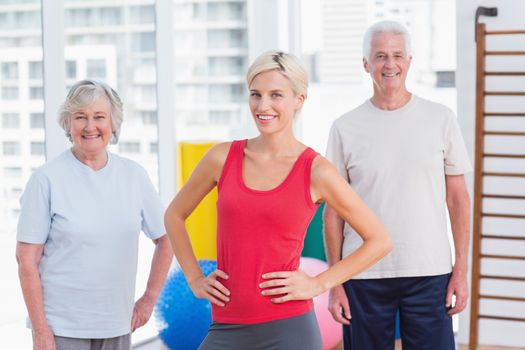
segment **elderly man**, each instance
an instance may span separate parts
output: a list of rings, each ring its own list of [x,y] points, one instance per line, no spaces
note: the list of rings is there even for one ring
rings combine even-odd
[[[382,21],[369,28],[364,37],[363,64],[373,83],[373,96],[358,107],[337,119],[332,126],[327,153],[328,157],[366,203],[376,213],[392,235],[394,246],[392,253],[368,270],[354,277],[349,281],[331,290],[330,310],[335,320],[343,324],[345,350],[379,350],[394,349],[396,312],[400,314],[400,329],[404,350],[454,350],[454,341],[451,316],[464,310],[467,299],[467,260],[470,229],[469,198],[463,175],[471,169],[464,143],[454,113],[445,106],[420,98],[407,90],[405,82],[411,61],[409,33],[397,22]],[[326,246],[329,263],[333,264],[354,251],[361,244],[359,236],[328,206],[324,213]],[[448,208],[455,248],[454,266],[447,232],[447,212]]]

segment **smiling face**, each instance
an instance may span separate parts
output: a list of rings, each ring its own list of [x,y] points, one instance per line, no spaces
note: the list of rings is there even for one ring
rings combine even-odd
[[[111,118],[111,106],[107,97],[102,94],[95,102],[88,106],[79,109],[71,115],[70,126],[70,134],[74,145],[74,149],[86,155],[98,155],[104,153],[111,139],[113,130]]]
[[[295,94],[288,79],[276,70],[271,70],[256,75],[249,86],[250,91],[249,104],[250,110],[259,131],[264,134],[277,132],[283,130],[292,130],[293,121],[296,113],[301,108],[305,98],[303,94]]]
[[[407,92],[405,83],[411,60],[411,56],[407,55],[404,38],[401,34],[397,34],[385,32],[375,33],[372,39],[370,56],[363,59],[364,67],[367,72],[371,75],[374,85],[374,92],[388,95]]]

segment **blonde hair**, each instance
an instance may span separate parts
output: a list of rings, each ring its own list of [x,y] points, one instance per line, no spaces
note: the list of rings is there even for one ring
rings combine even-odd
[[[246,76],[247,86],[249,87],[256,76],[261,73],[274,70],[280,73],[289,80],[293,91],[296,95],[302,94],[306,99],[308,87],[308,74],[301,62],[295,55],[279,51],[267,51],[256,58],[249,68]]]
[[[69,91],[65,101],[59,110],[58,123],[64,130],[70,141],[72,141],[70,131],[70,123],[72,115],[81,108],[88,106],[97,101],[100,97],[105,95],[109,100],[111,108],[111,118],[113,133],[110,143],[114,144],[118,142],[120,132],[120,128],[123,121],[123,104],[117,92],[106,84],[95,80],[82,80],[74,84]]]

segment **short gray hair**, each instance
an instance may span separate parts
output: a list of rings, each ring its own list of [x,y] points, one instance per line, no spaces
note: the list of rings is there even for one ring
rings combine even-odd
[[[294,54],[278,51],[267,51],[258,56],[249,68],[246,77],[248,89],[256,75],[269,71],[277,71],[289,80],[293,91],[296,95],[302,94],[307,98],[308,82],[308,74],[301,62]]]
[[[380,33],[389,33],[402,35],[404,40],[406,54],[410,56],[411,54],[411,40],[410,35],[408,31],[405,26],[398,22],[385,20],[376,23],[369,27],[366,31],[363,38],[363,58],[368,60],[370,57],[372,46],[372,41],[375,34]]]
[[[70,141],[72,141],[70,131],[70,123],[72,115],[81,108],[91,105],[99,98],[104,95],[108,98],[111,108],[111,119],[113,131],[112,137],[110,142],[114,144],[118,142],[120,132],[120,128],[123,121],[123,104],[117,92],[108,85],[104,83],[94,80],[83,80],[75,83],[69,91],[65,101],[59,111],[58,123],[64,130]]]

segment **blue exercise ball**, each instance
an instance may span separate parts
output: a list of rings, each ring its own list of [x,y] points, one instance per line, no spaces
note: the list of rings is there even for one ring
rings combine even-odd
[[[156,304],[156,309],[155,313],[158,323],[159,335],[164,344],[171,350],[196,350],[205,337],[211,322],[211,306],[208,300],[204,299],[197,299],[193,294],[180,267],[178,267],[170,272]],[[216,262],[212,260],[198,260],[199,265],[206,276],[216,269]]]

